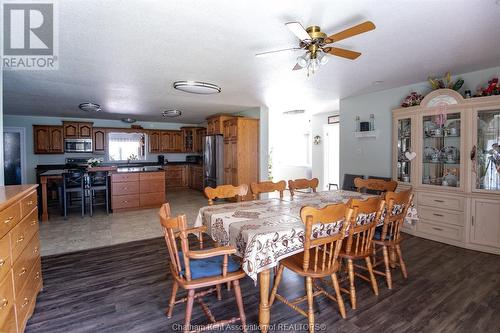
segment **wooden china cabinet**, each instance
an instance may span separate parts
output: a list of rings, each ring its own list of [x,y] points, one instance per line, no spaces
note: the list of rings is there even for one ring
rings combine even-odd
[[[393,178],[399,182],[399,189],[413,188],[416,195],[415,201],[420,219],[413,226],[405,225],[405,231],[414,235],[466,248],[493,253],[500,254],[500,96],[494,96],[465,99],[458,93],[449,89],[441,89],[432,92],[425,97],[419,106],[395,109],[392,113],[393,122],[392,127],[393,147],[392,154]]]

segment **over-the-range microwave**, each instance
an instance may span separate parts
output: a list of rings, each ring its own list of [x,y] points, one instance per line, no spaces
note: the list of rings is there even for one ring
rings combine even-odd
[[[65,152],[92,152],[92,139],[88,138],[89,139],[65,139]]]

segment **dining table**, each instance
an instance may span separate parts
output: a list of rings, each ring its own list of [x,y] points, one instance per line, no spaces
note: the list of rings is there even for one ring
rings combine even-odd
[[[268,331],[270,320],[269,290],[270,286],[270,270],[278,264],[280,260],[303,251],[303,242],[305,231],[304,225],[300,218],[300,211],[303,206],[312,206],[318,208],[337,203],[345,203],[351,199],[366,199],[375,195],[343,190],[311,192],[296,192],[293,197],[273,198],[232,203],[226,203],[202,207],[195,221],[194,226],[206,226],[207,232],[214,241],[221,245],[232,245],[236,250],[236,255],[242,258],[242,268],[253,281],[259,284],[260,295],[259,312],[259,327],[262,333]],[[418,218],[415,207],[410,207],[405,223],[410,223]],[[324,224],[318,224],[312,228],[325,228]],[[321,233],[327,231],[317,229],[317,233]]]

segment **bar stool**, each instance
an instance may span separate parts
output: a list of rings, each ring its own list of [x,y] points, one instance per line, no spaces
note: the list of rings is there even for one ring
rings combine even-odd
[[[79,193],[81,198],[81,216],[83,217],[85,213],[85,181],[84,172],[75,171],[63,173],[63,203],[64,217],[66,220],[67,216],[68,198],[71,206],[71,193]]]
[[[109,214],[109,190],[108,171],[98,171],[96,172],[88,172],[88,185],[90,204],[90,216],[93,216],[93,205],[106,205],[106,213]],[[103,203],[94,204],[95,196],[95,191],[104,191],[105,195],[105,199]]]

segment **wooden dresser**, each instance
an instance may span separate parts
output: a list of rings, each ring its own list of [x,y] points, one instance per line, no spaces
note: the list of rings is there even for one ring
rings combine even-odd
[[[23,332],[27,321],[34,310],[37,296],[42,287],[39,232],[36,185],[18,185],[14,186],[0,186],[0,325],[0,332]]]
[[[165,171],[156,171],[154,172],[141,172],[119,173],[113,173],[111,176],[111,205],[113,212],[146,208],[160,207],[165,201]]]

